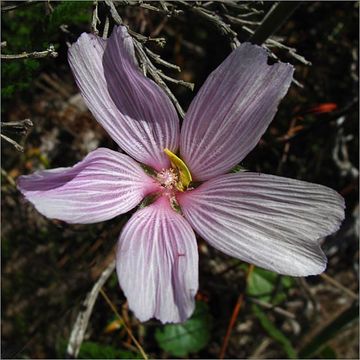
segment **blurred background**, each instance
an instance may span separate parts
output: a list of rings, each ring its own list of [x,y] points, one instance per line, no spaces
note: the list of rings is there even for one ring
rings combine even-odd
[[[117,146],[96,122],[82,101],[67,62],[67,48],[83,32],[99,31],[111,34],[115,21],[110,12],[111,6],[135,34],[142,46],[181,68],[181,72],[159,64],[149,54],[149,59],[173,81],[166,80],[167,86],[185,111],[206,78],[227,56],[238,41],[247,41],[273,6],[274,2],[156,2],[28,1],[20,2],[2,1],[1,67],[2,79],[1,207],[2,309],[2,358],[143,358],[128,333],[128,328],[150,358],[359,358],[358,337],[358,256],[359,215],[358,200],[359,129],[358,114],[358,2],[303,2],[264,44],[275,57],[296,66],[295,79],[274,120],[257,147],[240,165],[246,169],[319,183],[335,189],[346,198],[346,218],[340,230],[322,242],[330,263],[324,275],[300,279],[282,276],[255,268],[218,252],[199,238],[200,266],[200,284],[195,315],[183,325],[163,325],[154,320],[141,325],[131,313],[113,271],[93,297],[95,304],[81,340],[76,343],[78,355],[67,345],[78,316],[88,309],[83,301],[106,269],[111,269],[115,245],[122,227],[132,214],[123,215],[105,223],[90,225],[70,225],[43,217],[24,199],[16,188],[16,177],[41,169],[71,166],[100,145],[115,150]],[[194,83],[194,91],[183,82]],[[106,302],[107,296],[116,311]]]

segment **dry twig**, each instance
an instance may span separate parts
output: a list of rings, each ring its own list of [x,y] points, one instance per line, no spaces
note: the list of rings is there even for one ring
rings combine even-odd
[[[185,87],[188,88],[193,91],[194,87],[194,83],[187,82],[185,81],[172,78],[166,75],[160,70],[158,70],[158,72],[159,76],[163,78],[163,79],[168,81]]]
[[[36,0],[30,0],[26,1],[20,2],[17,4],[10,5],[6,6],[1,6],[1,12],[6,12],[10,11],[15,10],[18,8],[27,6],[39,3],[43,2],[42,1]]]
[[[286,310],[274,305],[260,300],[255,298],[247,297],[247,300],[268,310],[272,310],[276,313],[283,316],[291,319],[295,319],[295,315],[292,313]]]
[[[340,290],[345,293],[350,297],[355,300],[358,300],[358,295],[351,290],[347,288],[340,283],[336,280],[328,275],[324,273],[320,274],[320,276],[321,278],[330,284],[334,286]]]
[[[69,357],[76,358],[78,356],[82,342],[83,342],[88,323],[98,295],[102,287],[106,282],[115,269],[115,260],[113,260],[102,273],[101,275],[91,290],[87,295],[83,303],[82,304],[81,308],[71,332],[66,352]]]
[[[184,117],[185,113],[175,96],[168,87],[164,81],[159,73],[159,70],[157,69],[149,58],[145,50],[144,43],[145,42],[151,39],[151,40],[155,41],[155,39],[146,37],[129,30],[129,34],[133,37],[134,48],[140,63],[140,66],[145,74],[148,73],[160,87],[164,90],[171,100],[179,113],[181,117]],[[110,13],[115,22],[120,25],[124,25],[122,18],[120,17],[112,0],[105,0],[105,2],[108,6],[110,10]],[[181,83],[183,82],[172,78],[172,82]],[[160,38],[156,38],[159,40]]]
[[[338,128],[338,132],[336,138],[335,144],[332,152],[332,156],[334,161],[338,167],[343,177],[344,176],[349,176],[354,179],[357,179],[359,176],[359,170],[351,163],[349,155],[347,146],[347,142],[353,139],[352,135],[344,136],[344,129],[341,127],[345,120],[345,116],[341,116],[336,120],[336,124]]]
[[[25,151],[24,150],[23,146],[22,146],[19,144],[14,140],[3,134],[0,134],[1,138],[3,139],[15,147],[15,149],[21,152]]]
[[[98,16],[98,1],[96,0],[94,0],[93,5],[92,23],[91,26],[92,33],[93,33],[96,35],[98,35],[99,32],[97,28],[97,25],[100,24],[100,20]]]
[[[231,49],[236,49],[241,44],[237,38],[237,33],[231,29],[230,25],[226,23],[214,12],[208,10],[204,8],[185,1],[179,1],[179,4],[183,5],[184,7],[198,15],[211,23],[217,27],[220,32],[224,35],[228,37],[230,43]]]
[[[157,54],[151,51],[150,49],[146,48],[145,49],[146,53],[157,63],[164,66],[175,70],[179,72],[181,71],[180,67],[174,64],[168,62],[164,60]]]
[[[229,20],[229,21],[235,23],[233,24],[246,25],[258,25],[261,23],[256,21],[245,20],[239,17],[240,16],[235,17],[230,15],[224,14],[225,18]]]
[[[269,37],[279,29],[300,4],[300,1],[285,1],[283,2],[275,3],[268,13],[266,15],[260,25],[250,39],[250,42],[260,45],[266,41]]]
[[[144,359],[147,360],[148,358],[145,352],[142,347],[136,339],[132,333],[130,329],[126,324],[122,317],[120,315],[116,308],[103,289],[100,289],[100,292],[103,297],[116,316],[117,316],[119,320],[126,330],[131,339],[132,340]]]
[[[274,48],[274,47],[286,50],[289,54],[291,56],[298,61],[308,66],[312,64],[311,62],[307,60],[302,56],[297,53],[295,49],[287,46],[278,41],[271,38],[269,38],[264,42],[263,46],[271,53],[272,57],[277,58],[275,54],[274,55],[270,48]],[[242,29],[248,33],[252,35],[253,35],[255,31],[251,29],[246,26],[243,26]]]
[[[219,359],[224,359],[230,337],[231,336],[232,330],[235,324],[239,313],[244,302],[245,296],[245,288],[244,290],[239,296],[235,305],[227,330],[221,349],[219,357]],[[247,283],[248,280],[250,276],[254,269],[254,265],[250,264],[248,268],[245,278]]]
[[[6,178],[6,179],[11,186],[16,187],[16,183],[13,177],[12,177],[7,173],[5,169],[1,168],[1,175]]]
[[[0,122],[1,130],[4,130],[13,132],[18,133],[22,135],[26,135],[33,126],[32,120],[28,119],[24,119],[24,120],[12,122]]]
[[[106,16],[103,32],[102,38],[105,39],[107,39],[108,35],[110,20],[109,22],[109,18],[110,17]]]
[[[55,50],[54,46],[52,45],[51,44],[47,50],[38,52],[36,51],[30,53],[24,52],[20,54],[1,54],[1,59],[4,60],[26,59],[33,58],[33,59],[40,58],[50,57],[54,58],[58,56],[58,54]]]

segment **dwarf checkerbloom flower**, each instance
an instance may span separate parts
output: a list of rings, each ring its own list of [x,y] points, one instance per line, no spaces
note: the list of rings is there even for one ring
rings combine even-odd
[[[154,200],[150,205],[137,209],[120,234],[116,256],[118,278],[131,309],[142,322],[154,317],[164,322],[181,322],[188,318],[194,310],[194,297],[198,288],[198,253],[195,233],[224,253],[272,271],[293,276],[307,276],[321,273],[326,268],[326,258],[319,246],[319,239],[337,230],[344,216],[344,201],[338,193],[324,186],[291,179],[251,172],[229,173],[256,145],[276,113],[279,102],[285,95],[292,81],[293,67],[286,63],[267,64],[267,53],[262,47],[245,43],[231,53],[227,58],[208,78],[192,102],[184,119],[181,131],[177,114],[170,100],[156,84],[141,73],[137,64],[132,41],[125,27],[116,27],[108,40],[89,34],[83,34],[69,50],[69,62],[80,90],[89,109],[97,120],[126,154],[103,148],[96,149],[73,167],[41,171],[18,179],[18,188],[42,215],[72,223],[94,223],[110,219],[133,209],[148,195]]]

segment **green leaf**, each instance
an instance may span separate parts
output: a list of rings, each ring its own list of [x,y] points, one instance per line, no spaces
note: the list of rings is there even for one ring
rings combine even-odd
[[[357,321],[359,316],[359,311],[358,304],[356,303],[349,308],[343,312],[342,312],[336,317],[315,336],[300,352],[301,358],[310,358],[323,348],[328,341],[336,336],[341,330],[355,321]]]
[[[334,349],[329,346],[326,346],[319,352],[320,358],[325,359],[337,359],[337,355]]]
[[[157,329],[155,333],[155,338],[160,348],[172,355],[178,357],[187,357],[189,353],[196,353],[205,347],[208,343],[210,339],[211,325],[211,318],[207,304],[203,302],[196,302],[196,308],[192,317],[185,322],[180,324],[169,324]]]
[[[297,358],[297,354],[290,341],[285,334],[280,331],[269,319],[265,313],[256,305],[253,305],[252,308],[254,314],[258,319],[263,327],[269,335],[281,345],[283,349],[287,354],[289,358],[293,359]]]
[[[235,173],[243,171],[247,171],[248,170],[239,164],[237,165],[235,165],[230,171],[230,173]]]
[[[275,289],[277,282],[280,281],[281,287],[279,292],[278,290],[277,296],[273,299],[272,303],[278,303],[285,299],[286,294],[281,290],[287,289],[293,286],[294,281],[291,277],[283,276],[279,279],[279,275],[273,272],[258,268],[255,268],[253,272],[249,276],[247,284],[247,295],[255,297],[262,301],[269,302],[272,297],[272,293]]]
[[[141,356],[130,351],[118,349],[111,346],[107,345],[100,344],[95,342],[87,341],[82,344],[80,350],[78,357],[80,359],[141,359]]]
[[[293,277],[287,276],[282,276],[281,278],[282,286],[287,289],[291,288],[295,283],[295,281]]]
[[[255,268],[248,278],[247,287],[247,293],[249,296],[253,296],[258,298],[264,301],[269,301],[271,297],[271,294],[274,289],[277,274],[259,268]]]
[[[14,93],[15,89],[15,86],[13,85],[9,85],[4,87],[1,89],[1,95],[3,98],[7,98],[11,97]]]

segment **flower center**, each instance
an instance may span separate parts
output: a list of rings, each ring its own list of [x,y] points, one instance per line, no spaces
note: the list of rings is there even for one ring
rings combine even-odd
[[[168,189],[174,189],[179,180],[179,177],[175,170],[176,169],[171,168],[169,169],[164,169],[160,172],[157,175],[157,179],[160,183],[163,186]]]
[[[171,163],[172,167],[168,169],[162,169],[156,176],[157,179],[164,188],[171,190],[175,190],[183,192],[187,189],[192,180],[191,174],[188,168],[185,163],[181,159],[168,149],[165,148],[164,151],[169,158]]]

